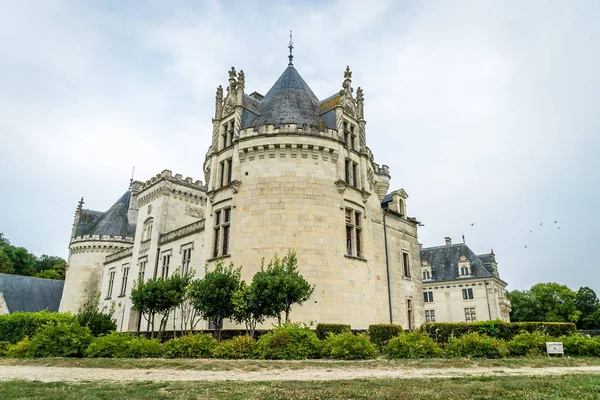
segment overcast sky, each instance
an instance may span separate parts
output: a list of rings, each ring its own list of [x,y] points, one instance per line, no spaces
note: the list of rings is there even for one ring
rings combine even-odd
[[[320,100],[340,90],[346,64],[353,70],[353,87],[364,87],[367,140],[377,163],[391,166],[392,189],[404,188],[409,194],[408,213],[424,223],[418,237],[425,247],[443,245],[444,235],[460,242],[462,233],[475,253],[495,251],[501,276],[511,289],[525,289],[538,282],[558,281],[575,289],[586,284],[600,293],[600,268],[595,257],[600,241],[600,22],[599,1],[334,1],[328,2],[204,1],[0,1],[0,230],[14,243],[38,254],[66,255],[76,202],[83,196],[86,208],[105,211],[126,191],[133,165],[136,179],[145,180],[164,169],[203,180],[202,164],[210,141],[216,86],[227,84],[227,71],[232,65],[246,72],[246,90],[265,94],[286,67],[289,29],[294,30],[294,65]]]

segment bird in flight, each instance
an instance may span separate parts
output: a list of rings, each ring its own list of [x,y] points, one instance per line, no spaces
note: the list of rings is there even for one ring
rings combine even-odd
[[[557,224],[557,221],[555,219],[554,223]]]
[[[530,230],[530,234],[531,233],[534,231]]]
[[[544,225],[542,224],[544,223],[540,223],[540,226]]]
[[[525,245],[525,249],[526,248],[529,246]]]
[[[475,223],[472,223],[469,225],[474,226]]]

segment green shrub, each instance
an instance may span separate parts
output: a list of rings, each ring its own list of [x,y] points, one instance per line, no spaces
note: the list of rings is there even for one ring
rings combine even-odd
[[[377,347],[380,352],[383,352],[389,340],[403,333],[403,329],[400,325],[386,324],[379,324],[375,325],[370,325],[367,332],[371,342]]]
[[[277,327],[260,337],[257,343],[261,357],[267,359],[284,359],[288,360],[295,359],[300,359],[315,358],[319,356],[321,344],[315,333],[311,331],[308,327],[303,327],[298,324],[291,323],[287,323]]]
[[[109,309],[105,306],[102,310],[99,305],[100,299],[98,294],[87,301],[76,316],[76,318],[81,326],[87,326],[91,331],[94,336],[97,336],[110,333],[111,331],[115,331],[117,327],[116,321],[113,317],[114,309]]]
[[[214,352],[214,357],[222,359],[252,359],[259,358],[259,352],[256,340],[250,336],[244,335],[242,336],[237,336],[229,340],[223,341],[218,344]]]
[[[419,332],[412,332],[407,334],[405,333],[391,339],[388,343],[385,350],[387,357],[391,359],[400,358],[424,358],[443,357],[443,350],[428,336]]]
[[[482,334],[509,341],[522,332],[539,332],[554,337],[565,335],[569,335],[577,332],[575,324],[569,323],[543,322],[521,322],[511,323],[499,320],[492,321],[484,321],[472,323],[448,323],[442,322],[430,323],[426,323],[421,326],[420,331],[426,334],[438,343],[447,343],[452,338],[458,338],[465,334],[476,332]]]
[[[202,333],[196,334],[188,335],[173,339],[170,340],[163,345],[165,350],[165,357],[170,358],[209,358],[213,357],[215,348],[216,348],[218,343],[211,334]]]
[[[10,342],[6,341],[0,341],[0,357],[4,357],[9,348],[12,344]]]
[[[55,324],[59,322],[69,323],[74,321],[74,317],[70,314],[44,311],[32,313],[30,312],[17,312],[10,314],[0,316],[0,341],[7,341],[14,344],[26,337],[33,337],[40,328],[49,324]]]
[[[517,335],[510,341],[506,343],[511,356],[535,356],[544,355],[546,352],[546,342],[554,340],[551,337],[538,331],[532,332],[523,332]]]
[[[68,323],[62,322],[58,322],[55,324],[49,324],[39,330],[31,341],[30,350],[32,357],[83,357],[87,348],[93,340],[93,336],[89,328],[80,326],[77,322]]]
[[[582,335],[580,334],[576,334],[572,335],[559,337],[556,341],[563,342],[563,344],[565,355],[572,356],[589,356],[600,357],[600,339]]]
[[[330,333],[334,333],[332,334],[337,335],[344,333],[351,332],[351,326],[343,324],[331,324],[319,323],[316,328],[316,333],[317,337],[321,340],[326,340]]]
[[[159,341],[155,339],[148,339],[144,336],[138,337],[128,333],[117,332],[113,332],[107,335],[101,336],[95,339],[88,348],[86,353],[88,357],[95,358],[156,358],[161,357],[163,353],[163,349]]]
[[[377,350],[374,345],[370,342],[366,334],[355,335],[351,332],[347,332],[336,335],[330,333],[324,343],[321,353],[322,356],[334,359],[352,360],[361,359],[372,359],[377,357]]]
[[[500,358],[508,356],[508,350],[505,342],[501,339],[491,338],[486,335],[482,335],[476,332],[472,333],[466,334],[458,338],[451,338],[445,348],[446,352],[451,356],[484,358]]]
[[[30,347],[31,345],[31,341],[29,337],[25,337],[20,341],[15,344],[12,344],[7,350],[5,356],[9,358],[20,358],[31,357]]]

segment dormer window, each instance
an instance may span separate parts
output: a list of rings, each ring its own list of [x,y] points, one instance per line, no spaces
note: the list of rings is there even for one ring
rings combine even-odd
[[[422,279],[425,280],[431,280],[432,278],[432,273],[430,268],[426,268],[422,269]]]
[[[470,264],[468,263],[459,263],[458,267],[459,269],[459,276],[469,276],[471,275],[471,271]]]

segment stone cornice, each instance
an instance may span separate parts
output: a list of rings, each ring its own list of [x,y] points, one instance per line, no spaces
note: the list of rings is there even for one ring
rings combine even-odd
[[[160,235],[158,243],[160,245],[173,241],[192,234],[198,232],[205,230],[205,219],[193,222],[193,223],[169,232]]]

